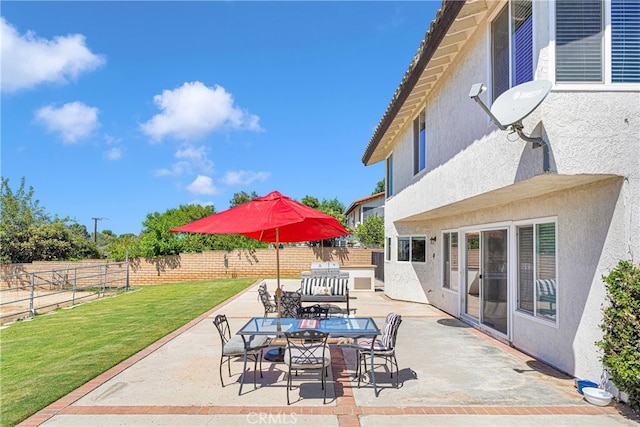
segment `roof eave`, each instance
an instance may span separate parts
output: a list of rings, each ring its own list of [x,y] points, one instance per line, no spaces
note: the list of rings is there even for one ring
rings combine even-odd
[[[419,80],[421,75],[446,35],[448,31],[466,2],[466,0],[443,0],[443,5],[432,24],[431,28],[427,33],[424,40],[424,48],[414,66],[407,71],[406,78],[402,81],[381,121],[377,127],[368,145],[362,158],[363,165],[368,166],[380,160],[372,161],[372,157],[384,135],[388,130],[402,106],[409,96]]]

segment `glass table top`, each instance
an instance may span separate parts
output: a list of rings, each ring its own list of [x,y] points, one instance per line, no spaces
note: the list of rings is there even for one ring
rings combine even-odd
[[[324,319],[308,319],[265,317],[254,317],[245,324],[237,333],[239,335],[282,335],[286,332],[292,332],[305,329],[313,329],[329,333],[333,337],[348,337],[371,336],[379,335],[380,331],[375,322],[372,318],[344,317],[336,317]]]

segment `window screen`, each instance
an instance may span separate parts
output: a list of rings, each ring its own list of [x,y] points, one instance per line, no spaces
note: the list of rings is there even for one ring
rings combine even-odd
[[[508,7],[505,7],[498,17],[492,23],[492,88],[493,90],[492,97],[494,101],[498,96],[510,88],[510,70],[509,65],[510,61],[509,54],[509,22]]]
[[[640,83],[640,1],[618,0],[611,1],[611,53],[612,83]]]
[[[603,5],[601,0],[556,0],[556,81],[561,82],[603,82]]]
[[[519,0],[512,3],[512,46],[514,58],[513,71],[513,86],[533,80],[533,43],[532,30],[533,26],[532,11],[532,2]]]

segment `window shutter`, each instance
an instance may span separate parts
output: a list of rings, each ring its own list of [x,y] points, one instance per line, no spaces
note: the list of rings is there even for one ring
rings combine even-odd
[[[603,9],[602,0],[556,0],[556,81],[561,82],[603,82],[602,66],[603,60]]]
[[[612,44],[611,48],[612,58],[612,83],[636,83],[640,82],[640,2],[636,1],[622,0],[612,0],[611,7],[611,28]]]

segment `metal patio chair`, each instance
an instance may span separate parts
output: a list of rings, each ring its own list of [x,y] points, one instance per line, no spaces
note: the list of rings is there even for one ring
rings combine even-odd
[[[292,375],[292,371],[305,370],[320,370],[320,377],[323,394],[323,404],[326,404],[326,379],[331,362],[331,356],[330,349],[327,343],[328,333],[310,329],[292,332],[285,332],[287,343],[284,357],[284,361],[288,368],[287,379],[287,404],[290,404],[289,390],[291,389]]]
[[[263,305],[264,309],[264,317],[268,317],[269,313],[277,313],[277,306],[267,289],[266,282],[262,282],[258,288],[259,299],[260,299]]]
[[[394,365],[396,372],[396,388],[399,386],[398,367],[396,356],[396,339],[398,330],[402,320],[401,315],[394,313],[389,313],[386,318],[382,336],[374,341],[370,338],[360,338],[356,339],[354,346],[357,352],[357,366],[356,375],[358,378],[358,388],[360,387],[360,383],[363,372],[367,372],[367,359],[371,357],[371,350],[373,345],[373,351],[374,357],[384,358],[386,367],[390,362],[390,374],[392,379]],[[364,364],[364,371],[361,369]]]
[[[256,387],[256,370],[258,359],[260,360],[260,376],[262,379],[262,357],[264,348],[268,347],[269,343],[269,338],[262,335],[251,336],[247,341],[240,336],[231,336],[229,324],[225,315],[217,315],[213,322],[220,335],[222,346],[219,372],[222,386],[224,387],[224,383],[222,373],[223,362],[227,361],[229,376],[231,376],[230,362],[232,358],[243,357],[246,366],[246,358],[251,356],[254,360],[254,387]]]

